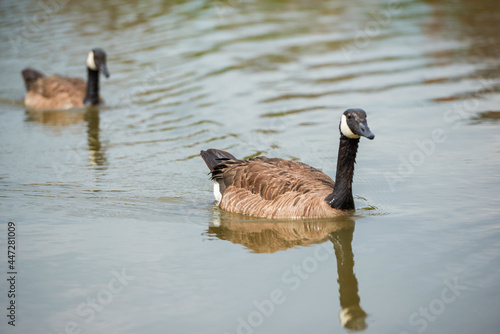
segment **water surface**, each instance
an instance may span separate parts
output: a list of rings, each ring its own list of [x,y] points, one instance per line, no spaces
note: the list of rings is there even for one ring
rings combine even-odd
[[[16,328],[10,327],[2,313],[1,331],[25,333],[339,333],[360,330],[369,333],[498,333],[500,300],[499,162],[500,66],[499,4],[492,0],[439,2],[435,1],[96,1],[92,2],[58,1],[1,2],[0,165],[1,272],[6,272],[7,221],[17,222],[18,307]],[[213,207],[212,185],[198,151],[212,147],[230,150],[236,157],[267,156],[301,160],[334,176],[338,143],[338,124],[341,113],[349,107],[365,108],[375,141],[360,140],[354,184],[357,212],[334,220],[281,222],[264,221],[226,214]],[[84,56],[93,46],[106,49],[111,77],[101,82],[105,106],[71,111],[31,111],[23,107],[24,86],[19,72],[28,65],[50,74],[85,76]],[[7,283],[2,277],[0,301],[7,306]]]

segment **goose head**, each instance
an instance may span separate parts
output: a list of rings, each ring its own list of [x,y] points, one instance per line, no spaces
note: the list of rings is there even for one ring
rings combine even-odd
[[[357,108],[353,108],[345,111],[342,116],[339,128],[342,135],[348,138],[353,139],[358,139],[362,136],[372,140],[375,136],[368,127],[367,120],[366,112],[362,109]]]
[[[106,77],[107,79],[110,75],[106,64],[106,54],[104,50],[100,48],[93,48],[88,54],[86,60],[86,65],[88,69],[93,71],[102,72]]]

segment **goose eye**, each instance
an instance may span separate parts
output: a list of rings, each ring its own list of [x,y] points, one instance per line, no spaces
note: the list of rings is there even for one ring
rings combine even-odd
[[[349,119],[353,118],[352,117],[351,114],[348,114],[347,117]]]

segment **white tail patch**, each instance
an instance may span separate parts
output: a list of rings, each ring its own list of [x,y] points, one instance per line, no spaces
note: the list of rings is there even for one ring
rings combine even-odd
[[[361,137],[352,132],[347,123],[347,120],[345,115],[342,115],[340,129],[343,135],[349,138],[356,139]]]
[[[94,71],[96,71],[98,70],[96,64],[95,65],[94,52],[92,51],[90,51],[86,59],[86,66],[90,69]]]
[[[219,202],[222,200],[222,195],[220,191],[220,187],[218,182],[216,181],[214,181],[214,191],[213,189],[215,199]]]

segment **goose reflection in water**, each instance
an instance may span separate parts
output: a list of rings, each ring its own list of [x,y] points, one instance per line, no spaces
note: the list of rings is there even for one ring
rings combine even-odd
[[[354,220],[348,217],[323,220],[268,222],[248,217],[221,211],[219,216],[208,229],[208,234],[224,240],[243,245],[255,253],[272,253],[299,246],[305,246],[324,243],[328,240],[332,242],[336,256],[339,288],[339,296],[341,309],[339,316],[341,325],[349,330],[358,331],[367,328],[366,320],[367,314],[360,305],[360,298],[358,294],[358,283],[354,271],[354,257],[351,244],[352,242],[355,224]]]
[[[26,109],[26,122],[36,122],[44,125],[56,133],[60,133],[65,129],[69,127],[85,121],[87,124],[87,141],[89,153],[88,155],[90,164],[94,166],[107,166],[107,161],[104,148],[101,143],[100,136],[100,112],[98,107],[94,106],[91,106],[84,109],[62,110],[43,110]]]

